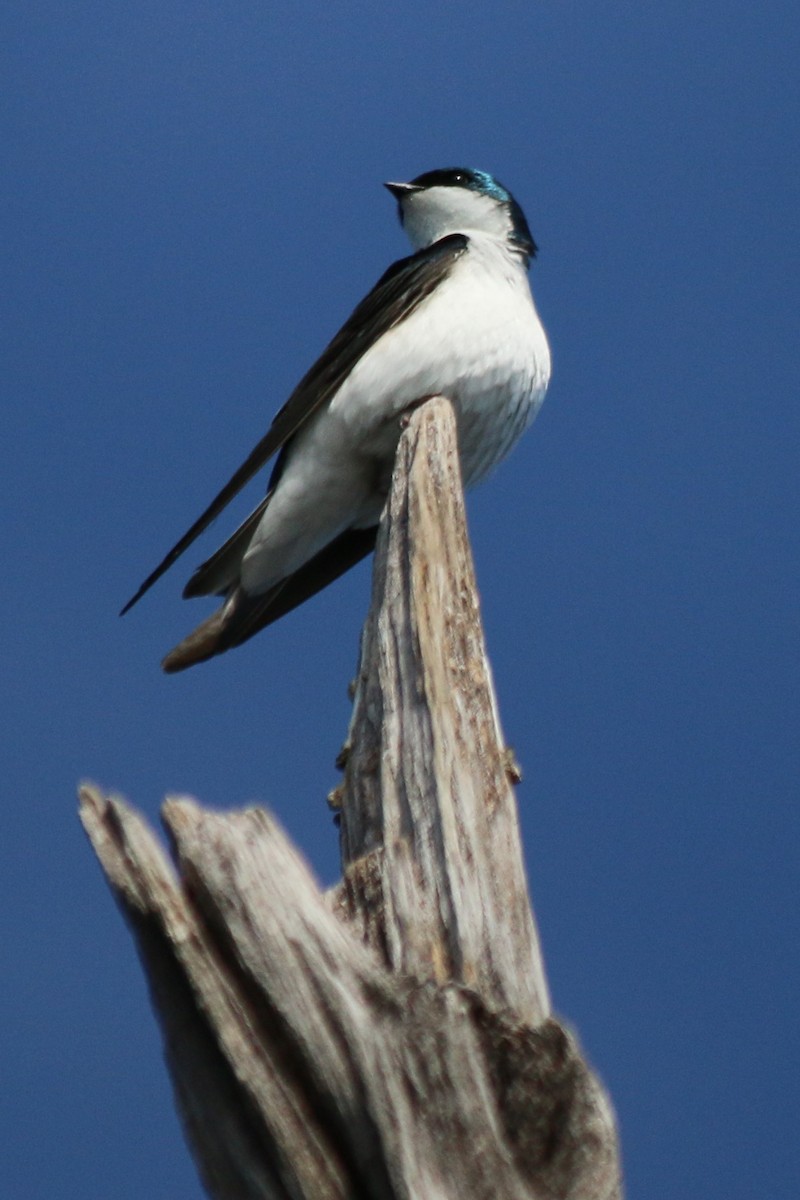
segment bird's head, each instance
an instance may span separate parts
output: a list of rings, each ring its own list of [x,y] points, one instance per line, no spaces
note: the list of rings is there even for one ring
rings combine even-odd
[[[424,173],[407,183],[390,182],[385,185],[398,201],[399,217],[414,248],[421,249],[449,234],[478,232],[495,236],[504,241],[526,261],[535,256],[537,248],[521,208],[507,189],[489,173],[469,168],[445,168]]]

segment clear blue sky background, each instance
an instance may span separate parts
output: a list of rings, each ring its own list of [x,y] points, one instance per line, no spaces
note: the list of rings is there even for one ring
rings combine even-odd
[[[798,1051],[798,329],[798,78],[800,10],[796,2],[632,4],[551,2],[286,4],[27,0],[6,6],[0,24],[4,92],[2,552],[3,797],[0,840],[4,970],[0,998],[0,1195],[16,1200],[201,1197],[174,1115],[157,1032],[132,946],[76,821],[74,789],[83,776],[122,792],[155,820],[164,793],[187,792],[216,807],[263,801],[278,813],[326,883],[338,876],[336,837],[324,802],[349,714],[346,692],[370,585],[366,566],[242,650],[177,678],[161,676],[158,659],[207,609],[178,598],[187,573],[258,496],[263,480],[124,622],[117,609],[260,436],[278,405],[384,266],[407,251],[384,181],[455,163],[491,169],[516,193],[542,246],[533,285],[554,349],[554,381],[537,426],[495,477],[469,499],[471,529],[504,727],[527,773],[519,797],[531,884],[557,1010],[576,1028],[619,1109],[629,1197],[796,1200],[800,1186]]]

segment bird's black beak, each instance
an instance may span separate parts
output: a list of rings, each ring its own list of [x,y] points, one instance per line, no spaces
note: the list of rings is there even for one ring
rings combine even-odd
[[[422,189],[419,185],[411,183],[395,182],[386,182],[384,185],[399,202],[406,196]]]

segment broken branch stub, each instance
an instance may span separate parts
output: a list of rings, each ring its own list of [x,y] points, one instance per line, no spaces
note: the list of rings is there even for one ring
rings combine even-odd
[[[615,1200],[621,1193],[614,1119],[603,1089],[583,1062],[574,1039],[549,1013],[548,993],[526,887],[508,753],[503,744],[486,656],[462,504],[453,415],[449,403],[436,398],[413,414],[403,434],[376,557],[372,605],[365,629],[340,802],[343,881],[325,895],[275,820],[260,808],[220,815],[183,798],[167,801],[163,811],[176,866],[130,806],[88,787],[82,790],[81,817],[134,937],[146,970],[186,1133],[208,1192],[220,1200]]]
[[[371,608],[364,631],[346,764],[341,821],[344,880],[355,894],[362,868],[381,890],[383,927],[373,931],[390,967],[440,981],[453,980],[474,988],[489,1002],[535,1024],[549,1014],[549,997],[527,890],[510,766],[513,758],[503,741],[484,641],[464,509],[453,411],[440,397],[414,416],[399,445],[395,476],[377,549]],[[359,859],[381,848],[374,864],[361,866]],[[360,906],[372,919],[374,905]]]

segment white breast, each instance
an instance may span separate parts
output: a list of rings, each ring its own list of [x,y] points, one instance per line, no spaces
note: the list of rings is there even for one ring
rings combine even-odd
[[[534,306],[526,274],[518,258],[494,238],[473,235],[467,253],[457,261],[448,279],[404,322],[384,336],[357,365],[331,404],[330,416],[346,425],[353,441],[375,453],[393,456],[397,438],[397,416],[415,401],[429,394],[445,394],[456,406],[464,483],[477,483],[507,454],[541,406],[550,376],[550,355],[547,340]]]
[[[479,481],[506,455],[535,416],[543,400],[550,373],[550,353],[521,264],[497,239],[476,234],[448,277],[412,315],[380,339],[357,364],[328,407],[323,409],[295,436],[278,485],[244,559],[241,579],[247,591],[257,593],[297,568],[344,529],[376,525],[383,507],[400,432],[400,416],[415,402],[437,393],[451,398],[457,414],[462,471],[466,485]]]

